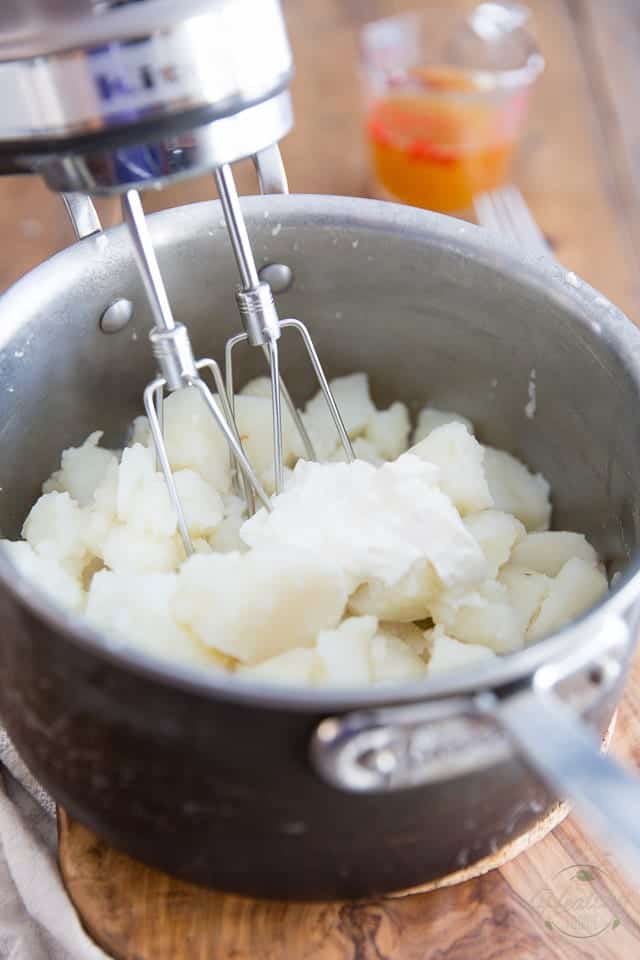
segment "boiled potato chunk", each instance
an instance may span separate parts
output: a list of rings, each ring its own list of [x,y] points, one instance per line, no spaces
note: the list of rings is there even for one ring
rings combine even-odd
[[[447,411],[437,409],[433,407],[427,406],[420,411],[413,437],[413,445],[417,444],[437,428],[454,422],[462,424],[472,436],[474,433],[474,428],[472,422],[465,417],[459,414]]]
[[[236,672],[239,677],[259,681],[265,681],[283,684],[297,684],[312,685],[317,682],[323,672],[322,662],[314,649],[303,648],[297,647],[253,665],[241,665]]]
[[[531,626],[529,632],[530,640],[537,640],[560,628],[583,613],[596,603],[607,592],[608,586],[606,578],[602,572],[590,562],[578,557],[572,557],[564,565],[551,584],[549,592]]]
[[[247,520],[241,530],[241,536],[249,546],[256,547],[268,543],[304,547],[328,558],[348,577],[350,593],[361,584],[378,579],[390,585],[399,581],[416,561],[429,560],[445,585],[477,583],[484,578],[486,563],[478,544],[465,527],[448,497],[434,484],[438,469],[406,453],[398,460],[376,469],[360,460],[350,464],[323,464],[301,461],[296,466],[291,484],[278,499],[277,508],[270,513],[263,509]]]
[[[365,437],[383,460],[394,460],[407,449],[410,426],[408,410],[405,404],[396,401],[388,409],[374,412],[366,426]]]
[[[271,382],[270,377],[262,376],[253,379],[247,382],[240,391],[240,395],[253,396],[267,398],[271,398]]]
[[[144,446],[150,446],[152,442],[151,434],[148,420],[146,416],[142,415],[135,418],[131,426],[129,433],[129,441],[126,446],[138,443]]]
[[[80,447],[66,449],[62,454],[60,470],[55,472],[43,486],[43,493],[55,491],[67,492],[81,507],[91,503],[95,491],[103,479],[111,464],[117,463],[117,457],[110,451],[99,447],[100,440],[103,435],[102,431],[94,431]]]
[[[67,492],[61,493],[55,491],[41,496],[32,508],[23,526],[22,535],[38,554],[49,559],[63,567],[72,575],[79,575],[89,558],[84,540],[83,529],[83,511]]]
[[[300,548],[265,547],[244,553],[192,555],[180,568],[174,604],[175,615],[179,624],[192,630],[200,641],[246,663],[256,663],[295,647],[312,645],[319,630],[336,628],[345,608],[347,596],[343,575],[330,560]]]
[[[427,676],[431,676],[462,669],[474,665],[490,662],[496,660],[496,654],[486,646],[479,645],[472,643],[463,643],[446,634],[441,626],[437,626],[433,629],[426,632],[431,652],[427,667]]]
[[[514,516],[495,510],[487,510],[468,516],[465,520],[465,525],[479,543],[488,565],[488,579],[495,579],[500,568],[509,560],[514,545],[524,538],[526,533],[524,526]]]
[[[578,557],[595,567],[598,563],[598,558],[596,552],[583,535],[569,532],[554,531],[530,533],[517,544],[513,552],[512,559],[513,563],[552,577],[557,575],[568,560],[574,557]]]
[[[345,620],[334,630],[323,630],[318,634],[316,647],[318,655],[322,664],[321,681],[333,685],[355,686],[370,683],[371,676],[370,644],[377,631],[378,622],[375,617],[352,617]]]
[[[376,411],[370,396],[367,374],[357,373],[331,380],[330,385],[335,400],[342,416],[343,421],[350,438],[353,439],[364,432],[369,422]],[[306,404],[305,413],[313,432],[325,441],[328,446],[329,438],[333,437],[333,446],[329,453],[337,447],[339,440],[334,423],[324,397],[320,391]]]
[[[424,661],[428,660],[429,650],[429,644],[424,631],[414,623],[408,623],[392,621],[386,621],[379,624],[379,633],[396,637],[405,644],[410,647],[412,651]]]
[[[462,596],[446,595],[434,604],[433,617],[437,625],[442,625],[450,636],[459,641],[470,644],[480,644],[488,647],[501,655],[523,648],[525,640],[521,619],[510,603],[509,594],[504,584],[494,581],[487,581],[478,589]]]
[[[119,468],[116,501],[116,514],[119,522],[130,526],[141,533],[147,533],[155,537],[171,537],[176,532],[177,522],[164,478],[161,473],[156,473],[154,455],[150,449],[137,444],[124,450]]]
[[[176,575],[172,573],[159,573],[134,576],[105,570],[96,573],[92,580],[88,597],[86,613],[92,624],[124,642],[133,644],[147,653],[159,655],[179,662],[202,665],[216,669],[222,669],[231,665],[230,661],[199,643],[195,637],[176,623],[172,615],[171,606],[176,587]]]
[[[376,466],[382,464],[383,460],[376,448],[364,437],[358,437],[351,443],[355,458]],[[329,462],[347,462],[347,454],[341,443],[329,458]]]
[[[171,467],[175,470],[189,468],[197,472],[220,493],[226,493],[230,490],[231,474],[229,449],[225,438],[197,388],[192,387],[172,392],[164,401],[163,409],[164,419],[164,436]]]
[[[435,429],[424,439],[410,449],[410,453],[425,461],[437,465],[440,471],[439,487],[449,496],[461,515],[478,512],[493,506],[493,501],[487,482],[483,465],[484,449],[461,423],[451,423]]]
[[[123,574],[145,574],[169,572],[174,571],[184,556],[184,551],[177,537],[157,537],[128,525],[115,525],[110,528],[103,545],[101,555],[105,565],[115,572]]]
[[[549,485],[542,475],[531,473],[525,465],[508,453],[489,447],[485,447],[484,467],[489,487],[496,509],[515,515],[529,531],[546,530],[549,525],[551,510],[549,495]]]
[[[223,519],[224,511],[223,501],[219,493],[210,485],[205,482],[201,475],[192,470],[185,469],[174,472],[174,479],[188,529],[193,538],[212,534]]]
[[[373,615],[382,620],[409,622],[422,619],[429,616],[432,602],[442,589],[442,585],[430,561],[423,560],[414,563],[408,573],[395,583],[389,586],[377,578],[362,584],[349,599],[349,612],[361,615]]]
[[[551,578],[542,573],[510,563],[501,568],[498,580],[507,588],[511,605],[520,617],[520,621],[527,640],[529,639],[529,626],[538,614],[543,603],[549,593],[552,583]]]
[[[373,682],[400,682],[414,680],[424,675],[426,671],[426,664],[412,648],[393,632],[386,630],[382,624],[380,629],[370,641],[371,674]]]
[[[270,396],[240,395],[235,399],[235,417],[242,444],[248,459],[269,493],[274,491],[273,470],[274,457],[272,408]],[[292,466],[298,458],[304,455],[302,440],[287,405],[282,403],[282,427],[283,461],[286,466]]]
[[[248,548],[240,536],[240,530],[246,519],[246,510],[244,502],[241,498],[234,495],[228,495],[223,498],[223,508],[224,518],[208,538],[213,550],[220,553],[239,552],[246,552]]]
[[[72,612],[79,613],[84,610],[86,597],[77,579],[55,560],[53,554],[48,555],[37,553],[29,543],[22,541],[14,542],[3,539],[0,544],[7,553],[10,560],[23,576],[34,583],[37,589],[44,591],[50,599]]]

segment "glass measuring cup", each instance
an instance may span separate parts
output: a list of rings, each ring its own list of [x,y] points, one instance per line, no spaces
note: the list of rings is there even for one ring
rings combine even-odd
[[[406,203],[443,212],[462,212],[471,207],[474,195],[500,187],[508,177],[513,156],[524,125],[532,86],[545,64],[526,28],[529,12],[521,3],[482,2],[462,18],[459,11],[440,6],[368,23],[361,32],[361,59],[367,95],[366,135],[377,180],[391,197]]]

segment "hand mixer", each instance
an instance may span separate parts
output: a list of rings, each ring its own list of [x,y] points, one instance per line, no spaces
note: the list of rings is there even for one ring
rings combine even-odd
[[[292,113],[288,87],[292,71],[291,54],[278,0],[61,0],[7,0],[0,11],[0,173],[38,172],[52,189],[62,193],[78,234],[81,217],[99,224],[89,196],[118,193],[154,321],[150,339],[160,374],[145,388],[144,401],[158,462],[164,475],[187,554],[193,549],[163,437],[162,409],[164,392],[191,387],[197,389],[230,448],[238,486],[242,488],[250,513],[257,499],[270,510],[270,499],[245,454],[233,417],[233,353],[242,342],[264,350],[270,375],[273,431],[274,486],[277,494],[283,489],[282,401],[287,405],[308,457],[314,458],[313,446],[302,419],[280,377],[279,341],[283,328],[293,328],[302,339],[346,455],[353,460],[351,443],[308,330],[298,319],[279,320],[270,285],[259,279],[230,164],[252,156],[263,192],[288,190],[277,143],[291,129]],[[227,341],[224,378],[214,358],[195,359],[186,327],[174,319],[143,212],[138,190],[213,170],[240,278],[236,297],[244,332]],[[210,373],[216,395],[200,375]]]

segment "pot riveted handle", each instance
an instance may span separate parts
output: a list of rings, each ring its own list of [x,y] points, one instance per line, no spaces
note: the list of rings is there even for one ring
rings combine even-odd
[[[538,669],[529,687],[502,699],[491,695],[486,705],[507,734],[524,752],[531,767],[559,794],[570,800],[578,814],[636,880],[640,882],[640,778],[601,752],[599,741],[591,727],[563,701],[559,693],[563,681],[572,674],[573,666],[570,659],[560,664],[549,664]],[[601,630],[611,651],[629,649],[629,634],[635,627],[620,617],[608,617]],[[609,671],[614,680],[620,669],[619,660],[605,656],[595,672],[594,680],[605,680],[597,671]],[[580,649],[575,655],[585,666],[589,660]]]
[[[562,659],[540,666],[526,685],[463,696],[357,711],[324,719],[315,730],[310,745],[310,759],[318,775],[337,789],[359,793],[383,793],[421,786],[474,772],[508,759],[515,745],[523,751],[531,767],[557,792],[571,801],[579,813],[628,869],[640,879],[640,779],[601,753],[597,735],[581,718],[605,696],[617,693],[630,647],[630,626],[619,616],[608,615],[590,638],[583,641]]]

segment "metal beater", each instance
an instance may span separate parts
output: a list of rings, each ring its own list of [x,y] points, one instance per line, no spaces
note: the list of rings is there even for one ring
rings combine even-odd
[[[215,172],[228,230],[242,280],[235,293],[245,331],[227,340],[225,354],[227,382],[224,382],[218,363],[212,358],[195,360],[187,329],[184,324],[175,322],[145,219],[139,193],[132,189],[122,196],[123,217],[128,226],[133,243],[137,265],[143,280],[155,323],[149,338],[161,374],[144,388],[144,404],[159,465],[165,477],[186,553],[193,553],[193,547],[171,468],[162,430],[162,407],[164,392],[191,387],[198,389],[204,402],[226,439],[237,468],[241,472],[248,511],[252,512],[255,506],[254,493],[266,509],[271,509],[270,500],[243,450],[233,411],[233,376],[232,355],[234,347],[243,342],[262,347],[266,352],[270,374],[274,446],[275,494],[282,492],[284,481],[281,398],[285,397],[310,459],[315,457],[313,446],[303,421],[280,377],[278,343],[282,328],[291,327],[301,335],[322,392],[326,400],[348,460],[354,457],[350,440],[320,361],[307,328],[297,319],[279,320],[270,286],[259,279],[231,170],[226,164]],[[210,370],[217,393],[216,398],[200,375],[201,370]]]
[[[270,376],[276,494],[283,489],[282,403],[288,406],[309,458],[315,454],[306,427],[280,377],[279,343],[283,328],[293,328],[301,337],[348,459],[354,459],[351,444],[307,328],[297,319],[279,320],[270,286],[259,279],[230,165],[243,157],[253,157],[263,193],[286,183],[276,144],[291,128],[292,116],[288,88],[292,71],[291,54],[278,0],[117,0],[32,0],[27,4],[7,4],[0,11],[0,173],[40,173],[51,188],[62,193],[78,236],[87,235],[84,222],[100,227],[89,195],[119,193],[155,324],[149,336],[160,374],[145,389],[144,401],[159,465],[165,476],[187,553],[193,549],[170,467],[162,429],[163,392],[195,386],[226,440],[250,512],[257,500],[269,510],[269,499],[243,449],[233,417],[233,352],[244,341],[265,351]],[[213,170],[241,280],[236,295],[244,332],[228,340],[225,358],[226,384],[214,359],[195,360],[185,325],[175,322],[149,235],[137,190]],[[207,370],[212,378],[216,396],[200,375]]]

